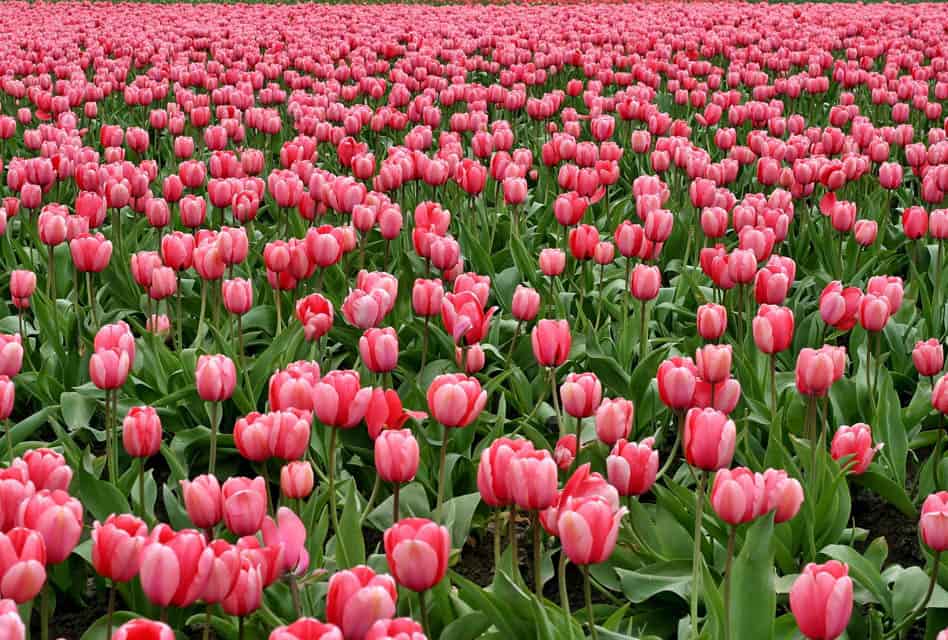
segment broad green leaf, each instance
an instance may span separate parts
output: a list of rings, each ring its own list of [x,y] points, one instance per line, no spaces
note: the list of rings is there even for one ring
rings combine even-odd
[[[773,562],[774,550],[772,537],[773,531],[773,516],[769,515],[758,519],[748,528],[743,545],[732,566],[729,612],[730,636],[734,640],[769,640],[773,638],[776,603]],[[754,606],[748,606],[752,601]]]
[[[124,495],[114,486],[110,483],[96,478],[83,469],[79,469],[77,474],[79,482],[79,495],[84,505],[96,520],[103,522],[110,514],[131,513],[130,506]]]
[[[339,569],[346,569],[365,563],[365,553],[364,540],[361,528],[361,515],[356,498],[357,489],[354,482],[349,486],[342,514],[339,520],[340,531],[335,535],[336,564]]]

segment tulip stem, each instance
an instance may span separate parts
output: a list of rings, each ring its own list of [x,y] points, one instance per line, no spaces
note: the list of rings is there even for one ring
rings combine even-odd
[[[446,461],[448,442],[450,432],[448,427],[443,425],[444,431],[440,456],[440,466],[438,492],[436,508],[436,521],[441,522],[443,518],[442,510],[443,506],[444,489],[446,482]]]
[[[502,522],[502,512],[499,508],[494,511],[494,527],[493,542],[494,566],[495,574],[499,571],[499,567],[501,562],[502,548],[502,540],[501,536]]]
[[[296,576],[293,574],[289,574],[288,579],[289,585],[295,613],[297,618],[302,617],[302,607],[300,591]]]
[[[600,271],[598,285],[598,299],[596,319],[594,326],[594,330],[598,330],[599,324],[600,323],[604,296],[603,293],[603,285],[605,265],[600,265]]]
[[[567,588],[566,573],[568,558],[561,548],[559,561],[558,574],[560,604],[568,620],[570,617],[570,605]]]
[[[244,640],[245,635],[244,634],[244,617],[239,615],[238,620],[238,640]]]
[[[677,433],[671,450],[664,464],[656,476],[656,481],[662,478],[666,473],[675,459],[681,442],[683,427],[683,423],[684,419],[683,414],[679,416]]]
[[[381,485],[381,477],[377,472],[376,475],[372,491],[366,505],[361,517],[361,522],[365,521],[371,511]]]
[[[203,640],[209,640],[210,636],[211,629],[212,605],[207,603],[205,610],[205,622],[203,632]]]
[[[94,327],[98,328],[99,324],[97,312],[95,304],[95,295],[92,282],[91,272],[86,272],[86,284],[89,306],[90,306]]]
[[[393,524],[397,523],[400,519],[400,507],[399,503],[400,491],[400,484],[396,482],[394,486],[393,497]]]
[[[9,464],[12,465],[14,458],[14,451],[11,432],[12,430],[12,425],[9,419],[4,420],[5,434],[7,444],[9,460]]]
[[[81,355],[82,349],[82,333],[83,325],[81,309],[79,302],[79,297],[80,281],[78,275],[78,270],[73,266],[73,278],[72,299],[74,311],[76,313],[77,339],[77,350]],[[22,334],[22,316],[21,318],[21,336]]]
[[[522,326],[522,322],[518,321],[514,334],[511,340],[509,349],[507,355],[506,360],[509,370],[511,361],[516,345],[517,340],[520,334]]]
[[[334,533],[337,538],[337,545],[339,544],[338,539],[340,532],[338,517],[336,510],[335,479],[335,453],[337,434],[337,429],[334,427],[330,427],[330,439],[328,457],[328,488],[329,496],[328,505],[330,512],[330,517]]]
[[[899,637],[901,633],[911,626],[915,621],[926,609],[931,599],[936,585],[940,567],[940,563],[941,551],[937,550],[934,553],[931,577],[927,591],[925,596],[921,603],[907,616],[903,619],[901,623],[887,633],[884,637],[885,640]]]
[[[183,348],[183,324],[182,301],[181,280],[179,275],[176,293],[177,309],[177,349],[179,356]]]
[[[430,625],[426,602],[425,601],[425,590],[418,593],[421,623],[426,637],[432,637],[430,634]]]
[[[648,340],[648,326],[647,305],[647,301],[643,300],[641,302],[640,327],[640,346],[638,363],[639,365],[643,362],[647,350]]]
[[[724,595],[724,616],[725,636],[726,640],[731,638],[730,619],[730,600],[731,578],[731,570],[735,547],[736,533],[737,527],[733,525],[729,527],[726,562],[724,574],[723,597]]]
[[[533,536],[533,564],[535,593],[538,598],[542,597],[543,580],[541,571],[542,567],[542,547],[541,528],[538,510],[531,512],[531,524]]]
[[[55,270],[54,247],[53,245],[48,245],[48,274],[46,291],[47,295],[51,300],[55,300],[56,287],[55,284]]]
[[[110,588],[107,612],[107,632],[105,637],[108,639],[112,637],[113,619],[114,612],[116,601],[116,586],[114,581],[113,581]]]
[[[943,241],[939,238],[936,261],[936,268],[934,281],[933,302],[933,310],[932,319],[934,325],[931,332],[933,334],[941,334],[941,316],[942,312],[940,300],[941,300],[941,287],[943,260]]]
[[[556,386],[556,378],[554,368],[550,366],[549,370],[551,390],[552,394],[557,424],[558,437],[562,437],[564,434],[559,402],[559,398]],[[577,450],[579,445],[577,441]]]
[[[516,505],[511,505],[508,524],[508,536],[510,540],[512,563],[514,570],[519,573],[519,557],[517,533],[516,527],[517,511]]]
[[[939,411],[939,416],[936,443],[932,459],[933,463],[932,479],[933,481],[933,491],[937,493],[940,489],[940,470],[942,455],[942,444],[944,432],[943,423],[944,414]],[[11,459],[12,461],[12,452]]]
[[[426,315],[424,321],[423,335],[422,350],[421,365],[419,372],[423,372],[427,361],[429,336],[429,330],[430,316]]]
[[[41,603],[40,607],[41,623],[41,636],[42,640],[49,640],[49,617],[50,613],[49,608],[49,586],[45,584],[41,591]]]
[[[772,413],[775,417],[777,413],[777,383],[776,378],[777,368],[776,353],[770,355],[771,394]]]
[[[698,612],[698,601],[701,588],[700,584],[701,580],[700,566],[703,558],[702,553],[702,523],[704,503],[704,493],[706,477],[704,470],[698,469],[697,474],[696,503],[693,560],[690,600],[690,617],[691,639],[695,640],[699,637]]]
[[[139,506],[140,511],[139,515],[144,521],[145,517],[145,458],[139,458],[138,470],[139,472],[139,484],[138,488]]]
[[[584,585],[584,596],[591,636],[593,640],[597,640],[598,636],[596,628],[592,605],[589,569],[589,565],[583,565]]]

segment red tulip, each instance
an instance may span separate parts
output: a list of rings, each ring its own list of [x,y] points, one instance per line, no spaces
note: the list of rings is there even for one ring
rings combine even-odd
[[[154,408],[146,406],[139,406],[131,409],[123,421],[123,444],[126,451],[131,457],[150,457],[159,451],[162,440],[162,427],[160,419]]]
[[[621,521],[627,512],[626,508],[614,509],[607,500],[599,497],[585,497],[576,499],[560,510],[558,522],[558,534],[563,546],[563,551],[573,564],[582,565],[596,564],[606,561],[614,550]]]
[[[363,640],[369,629],[376,621],[390,619],[396,612],[397,591],[395,581],[388,575],[378,575],[367,566],[357,566],[350,570],[338,571],[330,577],[326,603],[326,617],[328,621],[342,629],[344,637],[348,640]]]
[[[648,437],[639,444],[628,442],[623,438],[617,441],[606,461],[607,470],[609,483],[615,487],[620,495],[624,496],[644,494],[650,489],[656,479],[659,463],[659,453],[652,448],[654,440]]]
[[[224,521],[228,529],[238,536],[247,536],[255,534],[261,528],[267,510],[268,498],[266,482],[261,476],[252,479],[244,477],[230,477],[222,486],[221,491]]]
[[[734,423],[721,411],[709,409],[690,409],[686,416],[684,432],[684,449],[688,463],[693,466],[708,471],[714,471],[729,466],[734,453],[736,430]]]
[[[843,563],[833,560],[821,565],[809,563],[791,587],[790,596],[791,611],[803,635],[812,640],[834,640],[843,634],[850,620],[853,604],[853,584],[848,575],[848,567]]]
[[[311,463],[304,461],[294,461],[284,465],[281,469],[280,480],[281,492],[286,498],[305,499],[311,494],[314,484],[314,476]]]
[[[198,359],[195,372],[195,378],[198,395],[204,400],[210,402],[219,402],[231,398],[236,385],[236,369],[232,360],[224,355],[201,355]]]
[[[0,597],[11,599],[19,605],[31,600],[39,593],[46,580],[45,566],[47,561],[44,539],[39,532],[23,527],[16,527],[5,533],[0,532]]]
[[[572,341],[569,324],[566,320],[554,320],[544,319],[539,321],[532,331],[531,337],[534,356],[540,366],[551,367],[559,367],[569,356]]]
[[[439,583],[445,575],[450,552],[450,536],[446,528],[424,518],[407,518],[400,521],[384,532],[384,547],[389,568],[398,584],[403,587],[416,592],[426,591]]]
[[[130,621],[120,626],[114,633],[111,640],[174,640],[175,636],[174,632],[167,624],[160,622],[139,618]]]
[[[847,456],[851,456],[848,460],[850,472],[857,475],[864,473],[868,468],[875,454],[882,445],[873,446],[871,430],[868,424],[858,423],[851,426],[841,426],[833,437],[831,445],[831,456],[838,461]]]
[[[413,480],[417,471],[419,462],[419,446],[410,429],[383,430],[375,440],[374,449],[376,470],[382,480],[386,482],[397,483],[405,483]]]
[[[482,391],[480,383],[474,378],[468,377],[462,374],[443,374],[436,377],[432,382],[427,391],[427,399],[429,410],[433,418],[446,427],[465,427],[475,420],[484,408],[487,396],[486,391]]]
[[[215,476],[211,475],[201,475],[191,481],[181,480],[182,493],[187,513],[193,524],[202,529],[210,529],[217,525],[223,518],[223,503],[220,486]]]
[[[94,522],[92,533],[92,564],[98,574],[115,582],[127,582],[138,574],[140,562],[139,556],[148,535],[147,525],[140,519],[128,514],[111,514],[104,523]]]

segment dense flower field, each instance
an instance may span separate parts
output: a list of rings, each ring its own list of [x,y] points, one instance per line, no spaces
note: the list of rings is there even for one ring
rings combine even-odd
[[[948,164],[948,5],[569,4],[524,6],[118,4],[0,3],[0,296],[0,537],[0,639],[165,640],[189,638],[313,640],[835,639],[948,638],[948,489],[943,416],[948,410],[944,363]]]

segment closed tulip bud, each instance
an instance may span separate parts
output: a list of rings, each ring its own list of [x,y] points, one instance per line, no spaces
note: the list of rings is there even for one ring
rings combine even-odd
[[[210,402],[219,402],[231,398],[236,384],[236,369],[232,360],[226,356],[219,354],[215,355],[203,355],[199,357],[195,372],[195,378],[198,394],[203,400]]]
[[[359,340],[359,351],[362,362],[368,370],[378,374],[393,371],[397,364],[399,350],[398,337],[394,329],[390,327],[380,329],[376,328],[367,330]]]
[[[523,438],[512,438],[502,437],[493,441],[490,446],[482,451],[478,468],[477,481],[478,487],[482,500],[491,507],[498,507],[510,505],[513,501],[512,489],[508,482],[510,463],[518,451],[533,448],[532,442]]]
[[[364,637],[364,640],[428,640],[421,625],[410,618],[394,618],[396,619],[378,620],[372,625]]]
[[[932,237],[938,240],[943,240],[948,238],[948,209],[936,209],[931,212],[929,223],[929,231]]]
[[[79,272],[101,272],[108,266],[112,253],[112,243],[101,234],[92,235],[87,233],[78,236],[70,241],[70,252],[74,265]]]
[[[0,636],[8,640],[23,640],[26,636],[26,628],[19,614],[16,603],[10,599],[0,600]]]
[[[821,293],[819,303],[820,315],[825,323],[842,331],[847,331],[855,325],[860,307],[863,293],[856,287],[844,288],[839,281],[833,281],[828,284]]]
[[[746,468],[741,467],[730,470],[724,468],[716,473],[710,496],[710,502],[718,517],[728,524],[735,526],[752,520],[768,511],[764,481],[763,475],[753,472]]]
[[[28,450],[22,457],[27,469],[29,481],[35,486],[36,490],[56,490],[67,491],[71,482],[73,473],[62,454],[47,448]]]
[[[869,279],[866,288],[866,294],[871,294],[885,299],[888,304],[888,313],[890,316],[896,314],[900,308],[902,304],[904,296],[904,287],[902,279],[897,276],[874,276]]]
[[[12,412],[15,398],[15,384],[6,376],[0,376],[0,420],[7,420]]]
[[[854,236],[856,241],[860,246],[865,247],[873,245],[877,239],[878,227],[876,221],[870,220],[859,220],[855,222],[854,231]]]
[[[47,557],[44,539],[39,532],[26,527],[15,527],[4,533],[0,531],[0,596],[6,599],[11,599],[19,605],[31,600],[38,595],[46,580],[46,569]]]
[[[376,621],[390,619],[396,612],[397,591],[395,581],[388,575],[378,575],[368,566],[357,566],[349,570],[338,571],[330,578],[326,602],[326,615],[327,621],[341,628],[344,636],[348,640],[363,640],[369,629]]]
[[[563,546],[563,551],[574,564],[583,566],[605,562],[611,555],[615,547],[621,521],[627,512],[625,508],[615,510],[606,499],[598,497],[583,497],[572,501],[564,508],[560,510],[557,524],[559,536]]]
[[[777,524],[788,521],[796,516],[804,500],[803,488],[798,480],[789,477],[785,471],[772,469],[767,469],[763,474],[767,505],[767,511],[775,511],[774,522]]]
[[[215,539],[208,544],[208,548],[212,551],[213,559],[208,570],[208,579],[200,598],[208,605],[221,603],[234,588],[238,579],[241,566],[241,552],[237,547],[222,539]]]
[[[838,461],[851,455],[847,462],[850,472],[856,475],[864,473],[869,467],[876,452],[880,449],[881,445],[873,447],[871,430],[868,424],[858,423],[851,426],[842,426],[838,429],[831,442],[831,455],[833,459]]]
[[[684,449],[688,463],[694,467],[708,471],[713,471],[728,467],[733,457],[736,435],[735,424],[723,413],[711,408],[701,409],[693,408],[686,415],[684,434]]]
[[[223,303],[228,312],[237,315],[242,315],[248,312],[253,306],[253,287],[249,280],[241,278],[233,278],[235,279],[224,280],[221,288]]]
[[[620,495],[624,496],[645,494],[651,488],[655,481],[659,465],[659,453],[653,449],[654,438],[647,438],[639,444],[628,442],[623,438],[617,441],[606,461],[608,480],[611,485],[615,487]]]
[[[356,426],[365,416],[372,393],[371,387],[361,387],[359,373],[349,370],[338,370],[330,372],[314,385],[312,394],[314,411],[320,422],[328,426],[348,429]]]
[[[702,230],[707,237],[712,238],[719,238],[724,236],[727,231],[728,220],[727,211],[720,207],[707,207],[701,210],[700,222]]]
[[[35,494],[21,506],[18,518],[18,525],[37,531],[44,539],[48,564],[57,564],[64,561],[78,544],[83,529],[83,509],[80,501],[61,490],[44,490]]]
[[[565,320],[559,320],[541,319],[534,328],[531,335],[534,356],[540,366],[551,367],[558,367],[568,358],[572,343],[569,323]]]
[[[595,412],[595,428],[598,439],[608,446],[612,446],[621,439],[627,438],[631,432],[634,413],[634,407],[632,401],[620,398],[603,400]]]
[[[860,324],[866,331],[873,332],[878,332],[883,330],[889,318],[889,302],[885,296],[877,296],[868,292],[861,298],[858,315]]]
[[[481,390],[481,385],[476,379],[460,374],[443,374],[436,377],[431,384],[427,392],[427,400],[429,411],[433,418],[446,427],[466,427],[477,418],[486,404],[486,391]]]
[[[933,338],[926,341],[917,341],[912,352],[912,360],[917,371],[920,376],[932,377],[940,373],[944,365],[944,354],[942,345],[937,339]]]
[[[412,305],[414,313],[419,316],[426,317],[434,316],[440,314],[442,299],[444,294],[444,290],[441,281],[437,279],[431,280],[421,279],[417,279],[414,283],[412,291]]]
[[[309,555],[306,549],[306,528],[296,513],[286,507],[280,507],[277,512],[276,519],[266,517],[263,522],[262,531],[264,544],[270,547],[277,547],[282,550],[280,571],[285,574],[289,573],[296,575],[304,573],[309,565]]]
[[[942,491],[929,495],[924,501],[919,522],[919,527],[923,541],[928,547],[937,552],[948,550],[948,492]]]
[[[507,484],[510,489],[514,502],[523,509],[539,511],[551,506],[555,502],[557,495],[557,466],[549,452],[545,450],[536,450],[532,449],[520,449],[510,461],[508,471]]]
[[[559,469],[565,471],[571,467],[577,455],[577,438],[575,434],[568,434],[558,439],[555,445],[554,450],[553,457]]]
[[[613,262],[615,255],[615,248],[612,242],[606,241],[601,241],[596,244],[593,253],[593,260],[600,265],[607,265]]]
[[[263,587],[264,578],[260,567],[255,565],[244,557],[235,584],[231,591],[220,604],[223,611],[229,615],[236,616],[246,616],[258,609],[262,603]]]
[[[521,285],[518,285],[515,290],[512,301],[511,311],[514,318],[521,322],[528,322],[533,320],[537,315],[541,301],[539,293],[535,289]]]
[[[300,618],[291,625],[278,627],[269,635],[269,640],[343,640],[342,630],[331,624],[325,624],[313,618]]]
[[[830,354],[822,350],[817,350],[809,348],[803,348],[797,358],[795,374],[797,390],[803,395],[820,397],[825,395],[834,381],[834,373],[835,369],[833,360]]]
[[[565,261],[566,257],[564,252],[558,249],[547,248],[540,251],[539,266],[544,275],[549,277],[553,277],[561,275],[565,268]]]
[[[727,311],[724,306],[712,303],[708,303],[698,307],[697,314],[697,327],[699,335],[706,340],[717,340],[725,333],[727,326]]]
[[[160,419],[154,408],[147,406],[138,406],[131,409],[123,421],[123,444],[126,451],[131,457],[150,457],[159,451],[162,440],[162,427]]]
[[[791,611],[802,634],[811,640],[834,640],[843,634],[849,622],[853,606],[853,584],[848,575],[848,566],[838,561],[833,560],[821,565],[810,563],[804,568],[803,572],[795,581],[790,592],[790,603]]]
[[[411,431],[407,429],[399,430],[383,430],[376,439],[374,445],[376,470],[383,481],[393,483],[407,483],[414,479],[419,463],[419,446]]]
[[[575,417],[582,418],[591,416],[599,406],[602,398],[602,385],[594,373],[584,373],[580,374],[570,373],[560,388],[560,394],[566,412]]]
[[[131,363],[128,352],[115,348],[110,349],[97,349],[90,358],[89,365],[89,374],[92,381],[98,388],[106,390],[119,389],[125,382],[129,374]]]
[[[503,194],[505,203],[509,205],[519,205],[524,203],[527,197],[528,187],[526,179],[517,177],[508,177],[503,180]]]
[[[696,364],[698,376],[708,382],[714,384],[726,380],[730,375],[732,355],[732,349],[730,345],[716,345],[710,344],[696,350]]]
[[[0,334],[0,374],[13,378],[21,371],[23,355],[22,339],[19,334]]]
[[[91,558],[93,566],[99,575],[115,582],[127,582],[138,574],[140,560],[139,556],[148,535],[147,525],[140,519],[129,514],[111,514],[104,523],[94,522],[91,536],[92,544]]]
[[[175,271],[169,267],[163,266],[158,266],[152,271],[151,278],[151,282],[148,291],[149,297],[154,300],[161,300],[171,296],[177,291],[178,282]]]
[[[221,488],[221,494],[223,502],[223,517],[227,528],[237,536],[247,536],[254,535],[261,528],[266,511],[268,501],[266,483],[262,477],[257,477],[253,479],[242,477],[230,477]]]
[[[331,302],[320,294],[312,294],[298,300],[296,304],[296,314],[297,318],[303,326],[305,339],[309,341],[317,341],[331,329],[334,318],[334,310]]]
[[[674,410],[682,410],[691,407],[697,383],[697,369],[691,358],[674,357],[664,361],[659,365],[656,376],[660,398],[665,405]]]
[[[758,349],[763,353],[772,355],[788,349],[792,342],[794,327],[794,317],[792,311],[785,307],[766,305],[761,305],[756,316],[753,321],[752,326],[754,339]]]
[[[20,309],[30,308],[30,299],[36,288],[36,276],[34,272],[27,270],[13,270],[10,275],[10,293],[13,304]]]
[[[398,584],[412,591],[423,592],[437,585],[443,578],[446,572],[450,553],[450,536],[446,528],[426,519],[420,518],[409,518],[401,520],[386,531],[383,538],[386,557],[389,568]]]
[[[649,266],[642,264],[637,264],[633,270],[630,280],[630,289],[633,297],[643,302],[651,300],[657,297],[661,283],[661,273],[657,266]]]
[[[729,277],[737,284],[748,284],[755,280],[757,269],[757,258],[753,251],[749,249],[734,249],[728,257],[727,268]]]
[[[466,374],[473,375],[481,371],[485,364],[485,354],[483,349],[479,343],[465,348],[456,347],[455,354],[455,359],[458,367],[463,369]]]
[[[280,480],[281,491],[284,497],[292,499],[305,499],[311,494],[314,486],[314,476],[312,466],[308,461],[293,461],[281,467]]]
[[[903,211],[902,218],[903,231],[908,239],[915,240],[921,238],[927,234],[929,220],[927,211],[921,206],[908,207]]]
[[[187,513],[193,524],[200,529],[210,529],[217,525],[223,518],[223,503],[220,485],[214,475],[201,475],[190,481],[181,480],[182,493]]]
[[[674,223],[674,215],[670,211],[663,209],[655,209],[648,212],[645,219],[644,232],[647,239],[656,243],[663,243],[668,239],[671,234]]]

